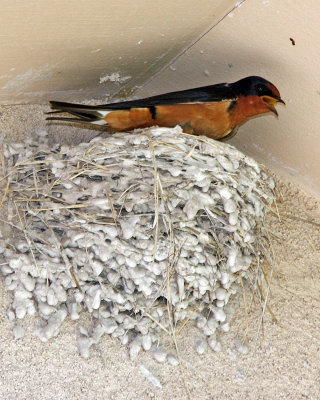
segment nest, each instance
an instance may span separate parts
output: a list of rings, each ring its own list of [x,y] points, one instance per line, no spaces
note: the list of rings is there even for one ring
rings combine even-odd
[[[63,320],[68,316],[74,320],[79,318],[81,310],[87,310],[92,316],[92,326],[88,329],[81,328],[77,343],[82,356],[88,357],[90,346],[97,343],[103,334],[110,334],[129,346],[130,356],[135,357],[141,349],[152,349],[157,361],[164,361],[167,356],[166,348],[159,346],[160,331],[164,331],[172,338],[177,338],[187,324],[193,322],[200,331],[194,345],[199,354],[204,352],[208,345],[215,351],[220,350],[219,335],[229,330],[231,314],[228,304],[230,297],[236,294],[243,278],[255,285],[260,254],[265,254],[268,245],[264,230],[265,213],[273,200],[274,182],[260,168],[256,162],[231,146],[202,137],[196,137],[185,134],[178,127],[173,129],[157,128],[114,134],[106,138],[98,138],[75,147],[64,146],[48,147],[45,132],[23,144],[10,145],[4,143],[3,154],[7,171],[2,181],[1,205],[6,214],[3,220],[12,231],[10,237],[0,236],[1,271],[4,277],[5,288],[13,293],[13,300],[8,314],[13,324],[15,337],[20,337],[23,333],[18,321],[28,315],[39,315],[44,322],[35,328],[35,333],[43,342],[58,334]]]

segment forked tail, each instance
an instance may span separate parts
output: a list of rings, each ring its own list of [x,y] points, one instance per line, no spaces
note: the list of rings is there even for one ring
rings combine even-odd
[[[95,106],[91,106],[79,104],[75,104],[64,102],[50,101],[50,107],[56,111],[48,112],[48,114],[65,113],[69,113],[77,118],[63,117],[47,117],[47,120],[52,121],[58,121],[75,122],[93,125],[108,125],[104,118],[112,110],[102,110]]]

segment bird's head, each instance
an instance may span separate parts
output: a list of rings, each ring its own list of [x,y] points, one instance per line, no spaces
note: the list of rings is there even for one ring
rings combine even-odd
[[[272,83],[261,77],[255,76],[251,76],[242,79],[238,81],[233,84],[235,89],[238,94],[244,96],[248,96],[252,95],[254,96],[258,96],[263,103],[268,107],[268,109],[276,115],[279,115],[275,107],[276,104],[279,103],[286,104],[281,98],[279,91]]]

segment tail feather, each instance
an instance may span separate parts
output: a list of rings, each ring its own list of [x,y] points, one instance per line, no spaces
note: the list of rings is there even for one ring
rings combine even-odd
[[[85,119],[76,118],[60,117],[49,117],[45,119],[49,121],[67,122],[73,122],[82,123],[86,124],[87,123],[91,124],[93,122]]]
[[[64,113],[68,113],[79,118],[54,117],[47,117],[47,120],[54,121],[64,121],[71,122],[86,123],[96,125],[108,125],[104,119],[104,117],[111,111],[105,110],[101,110],[96,106],[92,106],[62,102],[50,101],[50,106],[54,111],[47,113],[49,114]]]

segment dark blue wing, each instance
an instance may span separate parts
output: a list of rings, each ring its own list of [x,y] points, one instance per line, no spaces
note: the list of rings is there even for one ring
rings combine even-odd
[[[237,98],[236,94],[230,85],[226,83],[213,85],[196,88],[173,92],[163,94],[142,99],[121,102],[101,105],[98,107],[101,109],[122,109],[139,108],[182,103],[207,102],[215,102],[225,100],[232,100]]]

